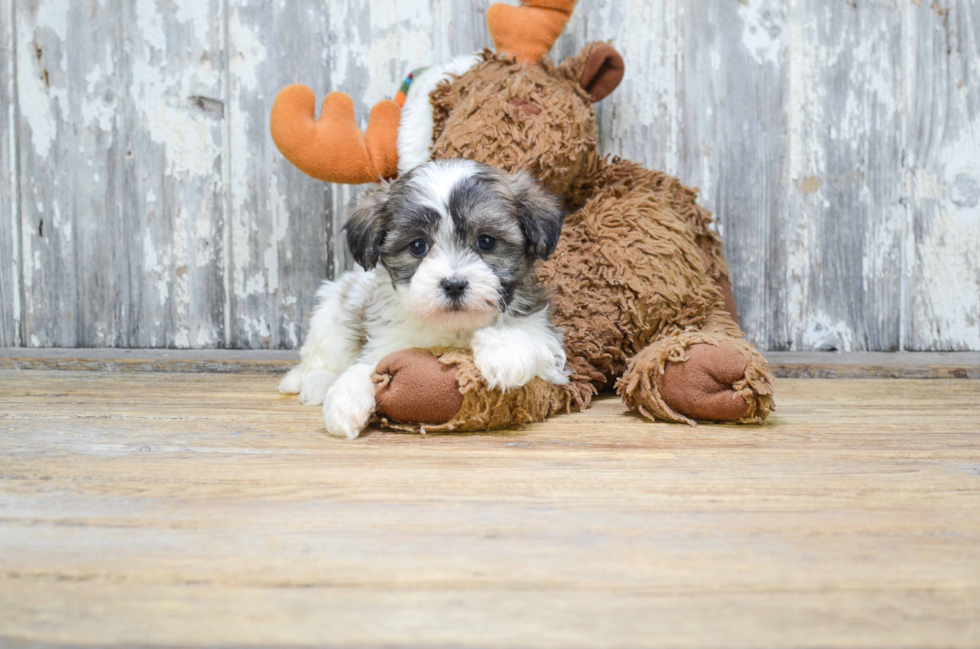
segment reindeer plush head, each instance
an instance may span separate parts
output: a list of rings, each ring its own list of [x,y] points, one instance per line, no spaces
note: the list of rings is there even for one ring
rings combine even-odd
[[[557,66],[545,57],[569,20],[577,0],[522,0],[519,7],[497,4],[489,8],[486,21],[498,52],[465,57],[423,71],[409,89],[404,109],[388,99],[372,108],[368,129],[362,133],[356,122],[352,99],[339,92],[326,97],[319,120],[315,116],[315,94],[304,86],[289,86],[279,94],[272,109],[271,128],[273,138],[283,155],[308,175],[330,182],[357,184],[392,177],[432,158],[468,158],[512,172],[527,169],[556,193],[563,193],[595,154],[596,126],[593,105],[617,88],[625,72],[622,57],[607,43],[590,43],[580,54]]]

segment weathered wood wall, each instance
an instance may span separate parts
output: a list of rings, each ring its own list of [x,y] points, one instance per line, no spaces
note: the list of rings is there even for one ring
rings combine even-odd
[[[16,145],[15,130],[13,126],[15,87],[13,52],[12,7],[13,0],[0,0],[0,72],[3,76],[0,82],[0,123],[4,133],[0,140],[0,346],[13,346],[21,344],[20,331],[20,300],[19,211],[16,204]]]
[[[337,231],[357,189],[326,185],[305,177],[280,158],[268,135],[267,114],[276,90],[291,82],[351,93],[362,118],[376,99],[391,95],[408,69],[490,45],[483,17],[489,0],[13,0],[0,0],[0,215],[0,345],[289,348],[300,343],[318,280],[351,265]],[[743,327],[757,344],[771,350],[980,350],[980,0],[583,0],[553,53],[557,59],[576,52],[588,41],[613,38],[629,65],[622,87],[599,107],[603,149],[667,170],[702,190],[703,202],[716,212],[734,277]]]

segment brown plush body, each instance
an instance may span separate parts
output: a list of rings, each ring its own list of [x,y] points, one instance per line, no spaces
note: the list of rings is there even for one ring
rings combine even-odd
[[[734,319],[734,300],[719,237],[710,227],[712,216],[696,203],[696,194],[672,177],[623,160],[604,158],[597,153],[594,103],[613,91],[623,76],[623,59],[607,44],[596,42],[559,66],[530,55],[513,56],[494,34],[500,53],[485,52],[482,61],[463,74],[444,82],[430,93],[434,119],[431,158],[468,158],[511,172],[527,170],[565,199],[569,210],[556,253],[539,268],[539,277],[554,293],[553,321],[562,328],[573,382],[560,388],[536,379],[522,389],[503,394],[488,390],[467,352],[456,350],[410,351],[393,354],[379,365],[377,401],[380,420],[405,425],[424,424],[428,430],[481,430],[537,422],[559,411],[586,407],[596,391],[615,388],[628,406],[651,418],[690,423],[699,420],[762,422],[773,407],[772,378],[761,355],[745,340]],[[569,13],[575,0],[539,0],[519,9],[546,13],[563,4]],[[547,27],[554,32],[552,13]]]
[[[689,422],[696,419],[761,422],[772,407],[771,379],[762,356],[746,342],[730,314],[734,302],[719,237],[709,227],[711,215],[695,203],[696,194],[674,178],[627,161],[602,159],[595,150],[596,128],[593,107],[584,87],[577,83],[591,57],[605,55],[608,46],[594,43],[579,56],[556,68],[546,60],[531,66],[488,52],[482,64],[431,93],[437,119],[432,153],[434,158],[469,158],[510,171],[529,169],[552,190],[565,195],[569,210],[556,253],[540,267],[540,278],[554,293],[554,322],[563,328],[574,389],[543,389],[535,384],[509,395],[494,394],[468,380],[459,385],[469,400],[453,418],[434,429],[473,430],[537,421],[559,410],[586,405],[594,391],[616,387],[629,406],[652,418]],[[401,420],[425,421],[423,401],[404,396],[397,398],[379,392],[379,412],[397,411]],[[413,372],[403,372],[392,380],[425,384],[425,358],[416,356]],[[461,363],[459,351],[435,361]],[[543,406],[527,408],[528,392]]]

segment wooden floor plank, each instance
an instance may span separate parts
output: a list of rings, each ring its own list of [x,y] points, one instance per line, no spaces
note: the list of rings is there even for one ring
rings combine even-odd
[[[275,393],[275,377],[258,374],[183,374],[0,370],[0,646],[34,645],[199,646],[231,645],[625,647],[654,646],[980,647],[980,381],[780,380],[776,411],[766,427],[652,424],[627,413],[615,398],[601,398],[592,409],[517,432],[423,436],[375,430],[351,443],[324,436],[318,411]]]

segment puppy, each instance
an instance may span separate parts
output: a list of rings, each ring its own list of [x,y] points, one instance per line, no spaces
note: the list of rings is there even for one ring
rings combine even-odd
[[[279,387],[281,393],[299,394],[303,404],[322,404],[328,433],[353,440],[367,426],[375,410],[375,386],[371,379],[378,362],[391,352],[418,347],[456,347],[472,349],[474,361],[490,387],[504,391],[521,387],[536,376],[558,385],[568,381],[562,337],[549,320],[550,305],[533,272],[536,260],[546,259],[556,248],[564,216],[560,203],[526,174],[511,175],[473,161],[453,160],[425,163],[365,198],[346,225],[348,246],[361,268],[322,284],[299,365],[288,373]]]

